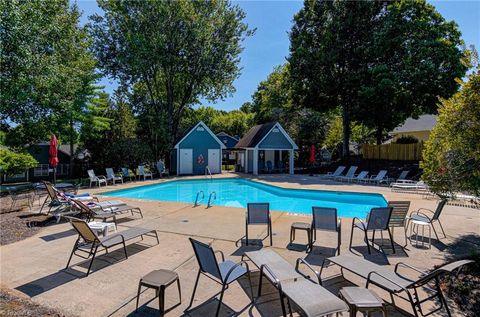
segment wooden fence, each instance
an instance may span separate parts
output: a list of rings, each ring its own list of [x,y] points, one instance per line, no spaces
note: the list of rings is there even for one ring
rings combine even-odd
[[[394,143],[378,145],[368,144],[362,144],[361,150],[364,159],[372,159],[393,160],[422,161],[423,142],[418,143],[408,144],[398,144]]]

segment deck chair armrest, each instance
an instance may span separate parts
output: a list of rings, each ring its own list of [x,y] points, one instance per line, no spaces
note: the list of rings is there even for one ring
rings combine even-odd
[[[319,284],[323,284],[321,282],[320,272],[316,270],[303,258],[298,258],[296,262],[295,270],[301,274],[303,275],[304,274],[300,273],[299,268],[300,264],[303,264],[312,271],[315,275],[317,279]]]
[[[272,281],[275,285],[276,287],[281,289],[281,283],[280,281],[273,272],[266,264],[262,264],[260,268],[260,275],[265,274],[264,271],[266,271],[270,274],[273,279],[273,281]]]
[[[226,261],[225,260],[225,258],[224,254],[221,250],[218,250],[214,251],[214,253],[215,254],[219,253],[221,256],[222,262]]]
[[[368,288],[369,283],[371,283],[382,286],[371,279],[372,275],[374,275],[378,276],[395,285],[399,287],[403,290],[407,292],[407,290],[404,286],[400,285],[387,277],[384,276],[378,272],[374,271],[373,271],[369,273],[367,277],[366,288]]]
[[[431,216],[424,213],[420,211],[420,209],[416,211],[415,211],[410,214],[410,218],[413,215],[419,215],[425,217],[429,219],[431,219]],[[424,209],[427,210],[429,209]]]
[[[416,211],[417,213],[421,211],[425,211],[429,212],[433,214],[435,212],[433,210],[425,208],[421,208]]]
[[[395,270],[394,270],[398,275],[398,271],[399,267],[403,267],[411,269],[421,274],[421,275],[425,275],[429,273],[428,272],[420,270],[419,268],[412,266],[403,262],[400,262],[395,265]]]
[[[107,179],[106,176],[102,175],[98,175],[97,178],[100,179],[105,179],[106,180]]]
[[[242,260],[242,261],[239,262],[234,264],[229,270],[226,275],[224,280],[225,280],[224,282],[228,281],[230,274],[237,268],[242,266],[243,263],[246,267],[247,272],[250,272],[249,266],[247,262]]]
[[[363,220],[357,217],[354,217],[352,221],[352,225],[354,225],[356,220],[358,220],[360,222],[364,221]],[[367,220],[368,218],[368,213],[366,218]]]

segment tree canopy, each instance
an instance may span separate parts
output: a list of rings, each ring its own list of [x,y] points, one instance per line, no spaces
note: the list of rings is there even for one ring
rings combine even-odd
[[[463,76],[468,68],[461,61],[463,54],[459,47],[462,43],[456,23],[446,21],[432,6],[422,1],[305,1],[304,8],[294,17],[294,25],[291,32],[291,54],[289,58],[293,97],[295,103],[324,112],[338,107],[342,109],[343,129],[343,152],[347,154],[350,137],[350,122],[355,120],[377,129],[377,142],[381,142],[383,133],[392,129],[408,117],[426,113],[435,113],[438,96],[447,97],[454,93],[458,87],[455,79]]]
[[[150,142],[163,143],[155,152],[165,154],[173,145],[183,113],[200,99],[215,100],[226,96],[234,91],[233,82],[240,74],[239,55],[242,50],[241,41],[251,33],[243,21],[245,14],[240,8],[225,1],[139,1],[102,0],[98,4],[105,14],[91,16],[90,32],[94,38],[94,51],[102,70],[137,91],[137,100],[142,102],[141,108],[146,115],[163,125],[146,130],[154,133],[150,138]]]
[[[429,186],[432,191],[440,195],[454,194],[458,192],[465,192],[480,197],[480,145],[479,141],[480,131],[480,69],[470,75],[460,91],[448,99],[443,99],[440,104],[438,120],[430,135],[429,139],[425,145],[421,167],[424,171],[422,178]]]

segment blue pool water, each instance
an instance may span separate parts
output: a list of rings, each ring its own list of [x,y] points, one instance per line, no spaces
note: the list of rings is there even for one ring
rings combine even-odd
[[[231,207],[246,208],[248,202],[270,202],[270,210],[310,214],[312,206],[329,207],[337,208],[339,217],[365,217],[366,213],[373,207],[382,207],[388,204],[382,195],[378,194],[358,193],[299,189],[286,189],[245,179],[231,178],[229,179],[220,179],[182,180],[170,181],[159,184],[142,186],[133,188],[103,193],[103,195],[109,196],[142,199],[167,201],[187,203],[194,203],[197,192],[204,191],[204,198],[199,204],[207,204],[210,193],[215,192],[217,196],[212,205]]]

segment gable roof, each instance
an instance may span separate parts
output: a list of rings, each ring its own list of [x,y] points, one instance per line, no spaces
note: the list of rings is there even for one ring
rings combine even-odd
[[[392,132],[392,134],[420,131],[431,131],[435,125],[437,120],[437,115],[432,115],[428,114],[426,115],[422,115],[418,117],[418,119],[411,118],[411,117],[406,120],[403,124],[395,128]]]
[[[203,121],[200,121],[194,126],[186,130],[178,140],[175,145],[174,147],[178,149],[179,144],[184,140],[195,130],[201,125],[214,139],[220,146],[223,150],[225,147],[225,146],[218,138],[209,128]]]
[[[274,127],[277,127],[291,144],[294,149],[298,149],[298,147],[283,128],[278,122],[270,122],[263,124],[254,126],[243,136],[235,146],[237,148],[255,148],[261,143]]]
[[[229,149],[234,148],[237,143],[239,140],[238,138],[230,135],[224,132],[219,132],[221,133],[217,133],[217,136],[224,145],[225,143],[226,148]]]

